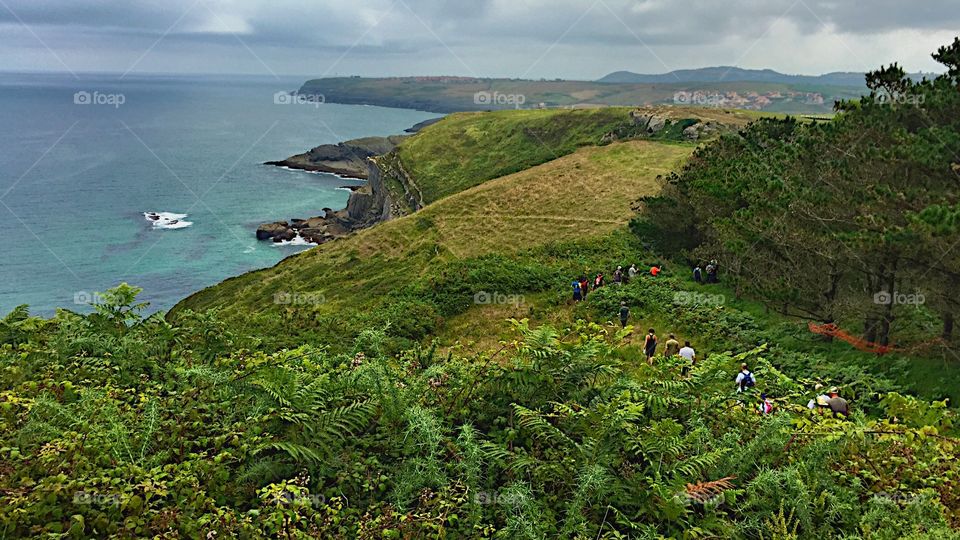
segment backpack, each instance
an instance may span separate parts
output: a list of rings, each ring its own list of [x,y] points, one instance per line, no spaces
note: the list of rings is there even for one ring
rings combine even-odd
[[[760,410],[761,414],[771,414],[773,410],[773,404],[767,400],[763,400],[760,405]]]
[[[755,386],[755,383],[752,372],[747,372],[742,379],[741,386],[745,388],[750,388]]]

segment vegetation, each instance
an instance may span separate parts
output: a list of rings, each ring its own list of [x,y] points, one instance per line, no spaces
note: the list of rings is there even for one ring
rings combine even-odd
[[[896,64],[868,75],[869,97],[839,105],[840,114],[830,123],[800,124],[790,119],[763,119],[741,132],[699,150],[681,172],[668,178],[661,194],[645,199],[646,214],[633,225],[638,234],[661,241],[662,248],[684,249],[689,261],[719,258],[737,292],[761,299],[769,308],[791,316],[837,324],[873,343],[908,348],[931,343],[938,335],[943,341],[938,346],[952,349],[960,279],[960,251],[954,249],[960,236],[960,158],[960,76],[960,40],[933,55],[950,70],[934,80],[910,81]]]
[[[32,317],[23,305],[0,321],[0,537],[113,538],[741,538],[960,539],[960,470],[957,413],[948,400],[960,396],[956,362],[900,345],[942,334],[942,351],[950,352],[951,281],[955,258],[959,40],[936,55],[950,70],[936,81],[908,83],[895,66],[870,75],[873,96],[843,106],[836,120],[822,126],[761,119],[741,132],[701,146],[669,140],[631,140],[595,147],[611,111],[582,113],[522,112],[458,116],[425,129],[401,155],[434,200],[418,212],[291,258],[271,269],[240,276],[185,300],[171,314],[146,316],[137,288],[124,284],[99,296],[89,315],[62,310],[49,320]],[[810,335],[804,317],[824,321],[880,321],[876,337],[898,346],[882,358]],[[665,273],[595,290],[582,303],[569,301],[570,279],[634,262],[643,268],[665,261]],[[649,365],[638,344],[648,326],[693,340],[700,359],[693,367],[660,355]],[[862,300],[884,284],[926,288],[930,302],[912,310]],[[849,418],[806,408],[818,385],[837,386],[853,408]],[[693,283],[682,257],[721,259],[721,285]],[[742,362],[756,374],[757,386],[739,394],[732,382]],[[543,118],[598,118],[554,132]],[[553,162],[536,141],[531,129],[563,150]],[[610,323],[623,301],[631,308],[630,326]],[[774,414],[758,414],[761,392],[774,399]],[[657,180],[689,158],[688,164],[662,188]],[[516,152],[497,141],[497,121]],[[627,229],[641,197],[643,213]]]
[[[514,321],[516,337],[491,353],[468,357],[418,347],[397,356],[384,355],[384,334],[368,329],[342,355],[309,346],[268,355],[248,349],[253,343],[210,316],[184,312],[175,326],[158,317],[141,318],[135,289],[125,285],[107,293],[94,314],[83,316],[63,311],[50,321],[31,318],[21,308],[4,319],[0,367],[4,390],[0,396],[0,522],[5,536],[134,537],[419,538],[423,537],[564,538],[683,537],[803,538],[834,537],[841,530],[850,538],[954,538],[958,517],[955,413],[940,403],[926,403],[894,392],[882,397],[876,418],[859,411],[848,421],[811,413],[801,404],[809,397],[806,384],[776,369],[780,356],[763,348],[712,355],[683,377],[675,360],[662,358],[649,367],[619,331],[581,321],[561,330]],[[740,362],[749,362],[762,377],[763,390],[778,396],[778,413],[767,417],[755,413],[756,394],[735,395],[730,381]],[[599,302],[614,300],[612,287]]]

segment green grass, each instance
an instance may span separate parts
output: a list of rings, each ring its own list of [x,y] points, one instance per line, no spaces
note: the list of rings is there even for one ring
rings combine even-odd
[[[460,113],[449,116],[401,144],[398,150],[403,166],[422,193],[424,202],[428,204],[491,179],[512,174],[569,154],[582,147],[600,144],[605,135],[615,132],[632,134],[635,130],[630,114],[635,108],[612,107],[599,109],[502,111],[482,113]],[[732,126],[741,126],[765,114],[759,113],[688,108],[647,108],[646,112],[666,117],[685,127],[699,120],[718,122]],[[659,140],[682,140],[682,130],[675,125],[656,135]]]

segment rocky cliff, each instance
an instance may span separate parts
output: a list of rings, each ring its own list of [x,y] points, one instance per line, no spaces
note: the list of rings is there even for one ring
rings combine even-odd
[[[269,161],[264,164],[286,167],[294,169],[329,173],[347,177],[365,179],[368,173],[367,160],[372,157],[385,154],[393,150],[406,136],[398,135],[387,137],[369,137],[347,141],[336,144],[320,145],[305,153],[292,156],[280,161]]]

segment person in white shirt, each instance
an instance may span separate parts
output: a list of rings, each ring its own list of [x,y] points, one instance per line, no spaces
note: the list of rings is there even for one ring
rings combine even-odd
[[[741,364],[741,369],[736,378],[737,391],[738,393],[743,392],[750,388],[755,386],[756,382],[755,376],[748,368],[747,363]]]
[[[691,346],[690,341],[685,341],[684,346],[679,350],[678,355],[687,361],[689,365],[684,365],[682,368],[682,375],[686,375],[691,367],[696,364],[696,352]]]

